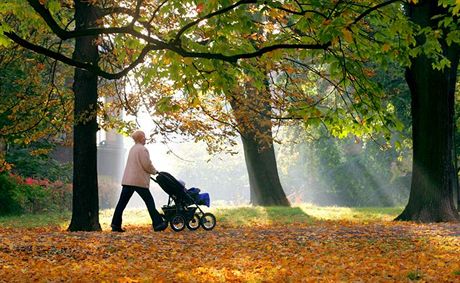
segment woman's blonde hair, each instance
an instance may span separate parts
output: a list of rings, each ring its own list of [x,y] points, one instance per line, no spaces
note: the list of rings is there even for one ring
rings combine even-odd
[[[145,137],[145,133],[144,132],[140,130],[137,130],[131,134],[132,139],[137,143],[141,141],[141,139]]]

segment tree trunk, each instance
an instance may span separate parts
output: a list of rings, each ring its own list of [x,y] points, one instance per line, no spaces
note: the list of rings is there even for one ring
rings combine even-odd
[[[282,188],[278,174],[273,142],[262,147],[253,135],[242,135],[242,139],[246,164],[249,177],[251,203],[254,205],[269,206],[291,206]]]
[[[75,97],[74,124],[73,185],[72,219],[68,231],[100,231],[99,215],[97,169],[97,156],[96,135],[97,129],[96,112],[97,100],[98,96],[97,91],[97,76],[85,70],[79,69],[75,69],[73,89]],[[90,62],[97,65],[98,57],[98,48],[95,42],[98,37],[90,36],[77,38],[75,44],[74,59],[83,62]],[[76,30],[94,26],[97,18],[95,8],[87,1],[75,0],[75,12]]]
[[[250,201],[252,205],[271,206],[291,206],[281,185],[278,173],[276,160],[273,143],[272,130],[272,123],[270,117],[271,108],[268,102],[270,93],[257,90],[248,84],[245,89],[245,93],[234,97],[230,101],[241,136],[243,144],[246,165],[249,177],[250,191]]]
[[[425,55],[421,55],[411,60],[411,67],[406,70],[406,80],[410,89],[412,101],[413,167],[412,181],[409,201],[403,212],[395,219],[400,220],[409,220],[423,222],[434,222],[459,221],[460,219],[454,205],[453,192],[457,190],[458,178],[455,165],[454,134],[454,100],[456,77],[458,62],[458,46],[448,46],[443,42],[444,55],[451,61],[451,66],[442,70],[436,70],[432,68],[433,60]],[[409,6],[409,17],[423,28],[429,26],[437,29],[437,21],[431,18],[440,13],[448,13],[442,8],[438,7],[437,0],[431,1],[420,1],[420,4]],[[418,44],[423,44],[425,38],[418,38]]]
[[[0,172],[7,171],[8,171],[7,168],[6,158],[7,144],[5,138],[1,137],[0,138]]]

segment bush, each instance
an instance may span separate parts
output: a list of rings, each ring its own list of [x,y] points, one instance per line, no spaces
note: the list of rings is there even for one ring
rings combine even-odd
[[[72,181],[72,163],[66,163],[62,164],[52,158],[47,154],[33,154],[35,147],[26,147],[12,146],[8,151],[6,157],[6,161],[11,164],[13,164],[12,173],[22,176],[31,177],[35,179],[55,181],[60,180],[67,183]]]
[[[46,211],[48,203],[47,201],[48,197],[47,198],[47,193],[44,188],[34,185],[18,184],[17,189],[16,200],[20,207],[22,212],[31,213],[36,213]]]
[[[10,180],[10,178],[5,174],[0,174],[0,215],[17,214],[21,213],[22,209],[17,200],[16,202],[18,193],[16,184]]]
[[[49,192],[50,199],[49,200],[52,205],[51,209],[61,211],[72,210],[72,185],[68,183],[65,183],[61,181],[57,181],[52,183],[46,188]]]
[[[65,184],[61,181],[51,182],[47,180],[37,180],[30,178],[23,179],[19,176],[14,175],[0,174],[0,215],[27,213],[38,213],[48,211],[61,211],[71,209],[71,204],[72,192],[70,184]]]

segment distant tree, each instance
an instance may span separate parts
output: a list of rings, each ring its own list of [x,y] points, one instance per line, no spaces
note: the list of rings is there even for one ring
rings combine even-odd
[[[272,128],[273,124],[271,120],[272,115],[271,96],[270,90],[268,86],[259,90],[248,83],[230,97],[230,104],[232,108],[236,123],[236,127],[241,136],[245,160],[249,178],[250,192],[250,200],[253,205],[272,206],[276,205],[283,206],[289,206],[290,204],[281,185],[278,172],[273,140]]]

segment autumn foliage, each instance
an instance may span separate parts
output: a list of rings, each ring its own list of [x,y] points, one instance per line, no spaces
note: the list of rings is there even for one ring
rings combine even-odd
[[[129,230],[124,233],[111,233],[107,228],[102,232],[66,232],[56,227],[28,228],[0,228],[0,279],[5,282],[208,282],[404,282],[415,280],[422,282],[458,282],[460,278],[460,224],[427,224],[399,223],[382,221],[362,222],[338,220],[321,220],[310,223],[243,225],[222,223],[211,231],[198,230],[176,233],[169,229],[160,233],[154,233],[148,225],[126,226]]]

